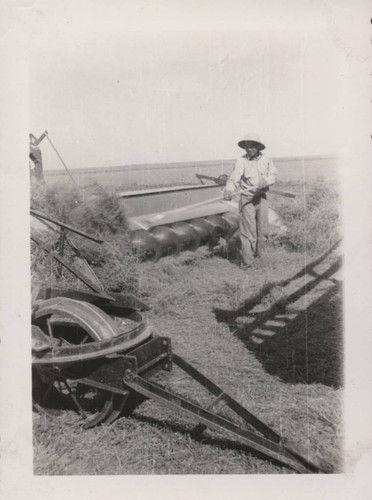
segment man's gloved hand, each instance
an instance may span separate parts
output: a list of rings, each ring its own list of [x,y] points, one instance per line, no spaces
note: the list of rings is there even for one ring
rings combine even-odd
[[[232,192],[226,189],[224,189],[223,192],[223,199],[227,201],[230,201],[232,198]]]

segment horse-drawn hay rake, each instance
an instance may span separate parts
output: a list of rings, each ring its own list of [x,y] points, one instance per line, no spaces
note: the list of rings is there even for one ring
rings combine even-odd
[[[308,450],[303,450],[278,434],[181,357],[172,351],[171,342],[168,337],[155,335],[145,317],[146,305],[132,294],[107,293],[97,281],[87,277],[69,263],[63,256],[39,241],[35,235],[31,240],[81,280],[91,291],[51,288],[41,288],[34,299],[32,307],[32,345],[33,401],[36,409],[55,407],[73,409],[81,415],[84,427],[89,428],[99,424],[109,424],[145,399],[150,399],[195,419],[196,427],[192,430],[193,435],[200,435],[206,427],[219,432],[224,432],[241,444],[261,455],[301,473],[332,472],[332,467],[322,460],[310,456]],[[214,397],[213,402],[205,408],[184,397],[169,391],[153,380],[153,375],[161,370],[170,372],[174,364],[181,369]],[[94,238],[32,209],[31,214],[39,220],[61,228],[61,239],[65,238],[65,231],[72,231],[90,239]],[[223,414],[223,406],[238,417],[233,419]]]

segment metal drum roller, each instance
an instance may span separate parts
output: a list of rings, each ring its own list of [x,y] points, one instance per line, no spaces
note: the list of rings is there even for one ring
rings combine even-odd
[[[207,218],[205,219],[215,225],[218,229],[219,233],[219,236],[226,237],[228,233],[230,228],[228,222],[219,215],[213,215],[206,217]]]
[[[195,250],[199,247],[201,242],[201,238],[199,234],[196,229],[189,224],[185,222],[178,222],[171,226],[171,229],[175,232],[179,239],[181,246],[181,250]]]
[[[188,223],[192,228],[196,230],[200,238],[200,245],[206,245],[209,241],[210,237],[209,226],[205,222],[203,219],[194,219],[189,221],[188,222]]]
[[[181,244],[179,238],[175,232],[170,228],[166,226],[158,226],[151,229],[150,232],[154,237],[160,246],[161,250],[161,256],[165,256],[173,254],[178,254],[181,248]]]
[[[144,260],[148,260],[157,261],[162,255],[162,249],[159,243],[153,235],[149,232],[143,229],[140,229],[129,232],[129,238],[135,252],[137,254]]]
[[[213,236],[211,239],[211,246],[214,246],[218,244],[220,238],[224,236],[224,227],[223,223],[212,219],[212,220],[207,217],[206,216],[205,221],[212,226],[214,233],[213,231]]]
[[[214,245],[218,242],[219,236],[218,230],[215,225],[203,218],[196,218],[198,219],[193,219],[188,222],[199,234],[201,238],[201,245],[205,245],[207,244]]]
[[[226,236],[229,238],[232,236],[239,227],[239,216],[237,213],[233,212],[227,212],[221,215],[221,216],[223,220],[225,220],[229,227],[229,229]]]

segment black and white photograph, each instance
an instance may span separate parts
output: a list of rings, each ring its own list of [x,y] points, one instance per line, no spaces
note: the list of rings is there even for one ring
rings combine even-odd
[[[150,2],[80,1],[5,3],[1,52],[10,97],[15,98],[11,118],[4,112],[1,141],[10,151],[2,165],[2,321],[1,416],[3,498],[96,499],[101,498],[176,499],[369,498],[368,471],[371,464],[371,283],[371,177],[365,165],[370,161],[370,96],[371,26],[369,3],[319,0]],[[4,110],[10,107],[3,92]]]

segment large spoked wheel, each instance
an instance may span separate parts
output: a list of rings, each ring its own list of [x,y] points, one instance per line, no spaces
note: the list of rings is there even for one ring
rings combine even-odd
[[[78,362],[74,354],[74,363],[52,364],[33,363],[33,398],[34,406],[52,409],[60,409],[64,408],[73,409],[79,413],[84,420],[84,427],[89,428],[102,423],[111,423],[121,414],[129,394],[116,394],[89,386],[78,381],[81,376],[71,377],[71,372],[79,373],[95,365],[99,360],[89,360],[85,363]],[[52,353],[65,348],[70,349],[74,352],[81,347],[95,342],[108,341],[122,334],[119,326],[123,323],[122,319],[113,318],[92,304],[63,297],[45,300],[34,315],[33,340],[34,356],[38,348],[42,355],[43,350]]]

